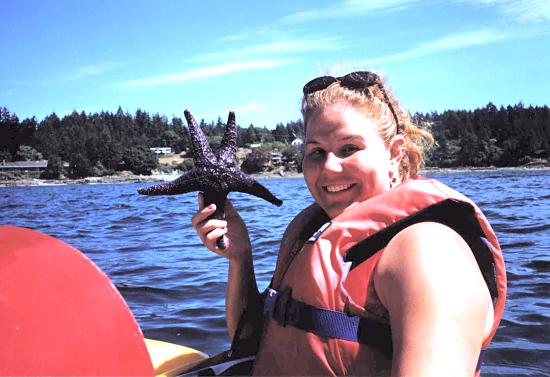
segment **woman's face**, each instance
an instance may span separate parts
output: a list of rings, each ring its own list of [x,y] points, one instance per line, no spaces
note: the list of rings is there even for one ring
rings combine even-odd
[[[388,190],[390,186],[390,170],[400,157],[402,141],[397,142],[398,146],[387,146],[379,134],[375,124],[371,119],[351,107],[340,104],[335,104],[328,107],[318,110],[309,117],[307,127],[303,168],[304,177],[309,190],[316,201],[331,218],[338,216],[347,208]]]

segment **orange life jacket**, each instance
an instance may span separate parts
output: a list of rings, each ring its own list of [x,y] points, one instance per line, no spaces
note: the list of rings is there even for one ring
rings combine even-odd
[[[465,196],[437,181],[418,177],[404,182],[393,189],[353,206],[321,228],[303,247],[286,268],[289,256],[280,254],[271,287],[276,292],[288,292],[291,287],[291,300],[302,306],[331,314],[350,313],[350,303],[364,307],[367,301],[367,289],[374,269],[385,247],[393,235],[413,223],[423,221],[438,221],[453,228],[466,240],[475,255],[492,297],[494,305],[494,323],[489,336],[483,341],[482,349],[487,348],[496,331],[503,313],[506,293],[506,276],[504,262],[498,241],[486,218],[475,204]],[[261,344],[254,367],[254,374],[289,375],[334,375],[361,374],[361,366],[372,364],[372,354],[363,352],[366,342],[322,335],[324,331],[304,330],[293,324],[291,313],[282,313],[280,309],[282,299],[277,298],[279,309],[267,319]],[[385,339],[391,345],[391,332],[375,331],[376,337]],[[381,339],[372,339],[375,344]]]

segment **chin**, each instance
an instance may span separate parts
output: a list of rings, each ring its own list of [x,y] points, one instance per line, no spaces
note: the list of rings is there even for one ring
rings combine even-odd
[[[322,206],[324,210],[331,219],[335,218],[343,213],[348,209],[356,205],[357,203],[355,202],[348,205],[335,205],[329,206],[331,205],[324,207]]]

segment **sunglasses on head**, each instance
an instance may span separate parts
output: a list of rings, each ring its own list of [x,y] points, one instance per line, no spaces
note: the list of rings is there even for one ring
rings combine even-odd
[[[397,132],[399,131],[400,122],[379,76],[375,73],[367,71],[356,71],[340,77],[326,76],[317,77],[304,85],[303,90],[304,97],[306,96],[327,88],[334,83],[338,81],[341,86],[349,89],[364,92],[369,86],[378,85],[384,97],[385,102],[388,106],[396,122]]]

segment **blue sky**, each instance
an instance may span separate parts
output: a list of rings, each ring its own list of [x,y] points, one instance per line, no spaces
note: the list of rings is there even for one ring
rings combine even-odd
[[[278,123],[298,119],[301,88],[311,78],[324,74],[340,74],[355,70],[374,70],[383,74],[403,105],[411,112],[442,111],[448,109],[472,109],[485,106],[490,100],[498,106],[522,102],[526,105],[550,105],[550,0],[466,0],[444,1],[417,0],[325,1],[150,1],[132,0],[78,1],[0,0],[0,103],[21,119],[32,116],[40,120],[54,111],[61,117],[75,110],[89,112],[116,111],[118,107],[133,114],[138,108],[169,117],[181,116],[186,107],[199,119],[216,120],[219,115],[225,119],[229,110],[236,111],[238,124],[273,127]]]

